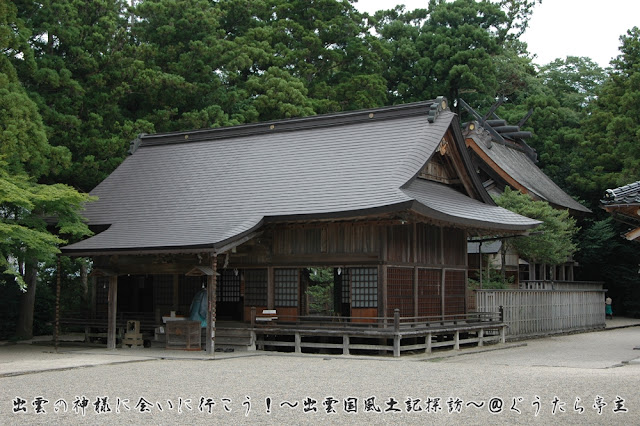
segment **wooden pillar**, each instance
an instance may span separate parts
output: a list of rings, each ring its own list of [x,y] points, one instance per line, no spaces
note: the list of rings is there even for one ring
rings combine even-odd
[[[274,267],[268,267],[267,272],[267,309],[275,309],[275,282]]]
[[[213,355],[215,351],[215,331],[216,309],[216,298],[217,276],[217,253],[211,253],[211,264],[212,274],[208,276],[207,285],[207,296],[208,300],[206,337],[206,353],[209,355]]]
[[[378,317],[386,317],[387,313],[388,299],[387,301],[388,296],[387,295],[388,291],[387,286],[388,282],[387,277],[388,268],[386,264],[378,266],[378,281],[379,291],[378,293],[381,300],[379,301],[378,306]]]
[[[413,305],[414,317],[419,317],[419,269],[416,265],[414,268],[413,281]],[[417,318],[414,322],[418,322]]]
[[[446,289],[446,269],[442,267],[441,272],[441,317],[443,321],[445,319],[446,309],[446,305],[445,301],[446,295],[445,291]]]
[[[107,344],[107,349],[116,350],[116,326],[117,304],[117,291],[118,279],[117,275],[109,276],[108,303],[108,321]]]
[[[440,259],[442,267],[441,270],[441,317],[443,321],[446,311],[445,300],[445,279],[446,271],[444,267],[445,261],[445,248],[444,243],[445,233],[443,227],[439,227],[440,235]]]
[[[60,327],[59,329],[60,307],[61,279],[61,265],[60,256],[57,256],[57,266],[56,292],[55,313],[54,341],[54,346],[56,354],[58,351],[59,335]]]

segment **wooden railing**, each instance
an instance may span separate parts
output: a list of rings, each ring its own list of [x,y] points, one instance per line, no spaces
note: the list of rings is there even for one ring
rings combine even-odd
[[[519,286],[521,290],[602,290],[604,283],[600,281],[569,281],[547,280],[520,280]]]
[[[392,352],[394,356],[400,356],[401,352],[414,351],[423,351],[429,354],[435,347],[450,347],[457,350],[461,345],[474,344],[480,346],[492,342],[505,342],[505,327],[499,312],[480,312],[432,317],[400,317],[399,310],[395,310],[393,317],[331,317],[309,316],[278,316],[274,320],[263,322],[256,322],[256,311],[252,308],[251,326],[258,349],[287,347],[297,353],[301,353],[304,347],[316,350],[331,350],[349,354],[354,350]]]

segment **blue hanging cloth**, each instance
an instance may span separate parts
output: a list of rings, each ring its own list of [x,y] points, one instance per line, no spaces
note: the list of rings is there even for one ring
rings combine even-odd
[[[192,321],[201,321],[201,328],[205,328],[207,325],[207,313],[208,303],[207,290],[203,288],[195,295],[190,306],[190,315],[189,319]]]

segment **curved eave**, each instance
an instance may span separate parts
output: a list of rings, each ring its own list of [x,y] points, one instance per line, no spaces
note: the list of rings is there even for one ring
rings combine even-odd
[[[458,227],[478,229],[500,232],[502,231],[509,232],[526,232],[539,226],[542,222],[531,220],[531,223],[507,223],[484,220],[470,219],[465,217],[457,216],[440,211],[423,204],[415,200],[411,209],[420,215],[448,224],[457,225]]]

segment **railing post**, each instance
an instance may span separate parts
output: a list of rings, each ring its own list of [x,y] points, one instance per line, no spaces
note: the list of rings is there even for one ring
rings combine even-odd
[[[348,334],[344,334],[343,337],[343,355],[349,355],[350,353],[349,346],[350,342],[350,338]]]
[[[256,307],[254,306],[251,307],[250,319],[251,327],[255,327],[256,315]]]
[[[393,354],[394,357],[400,357],[400,349],[401,337],[399,333],[400,329],[400,312],[398,308],[394,308],[394,331]]]
[[[478,332],[478,346],[481,347],[483,346],[484,340],[484,328],[481,328]]]
[[[396,334],[394,335],[393,350],[393,356],[396,357],[400,357],[400,344],[401,338],[400,334]]]
[[[454,336],[454,350],[459,350],[460,348],[460,343],[459,345],[460,337],[459,332],[460,331],[456,330]]]
[[[299,332],[296,332],[295,335],[295,353],[301,353],[301,336]]]

